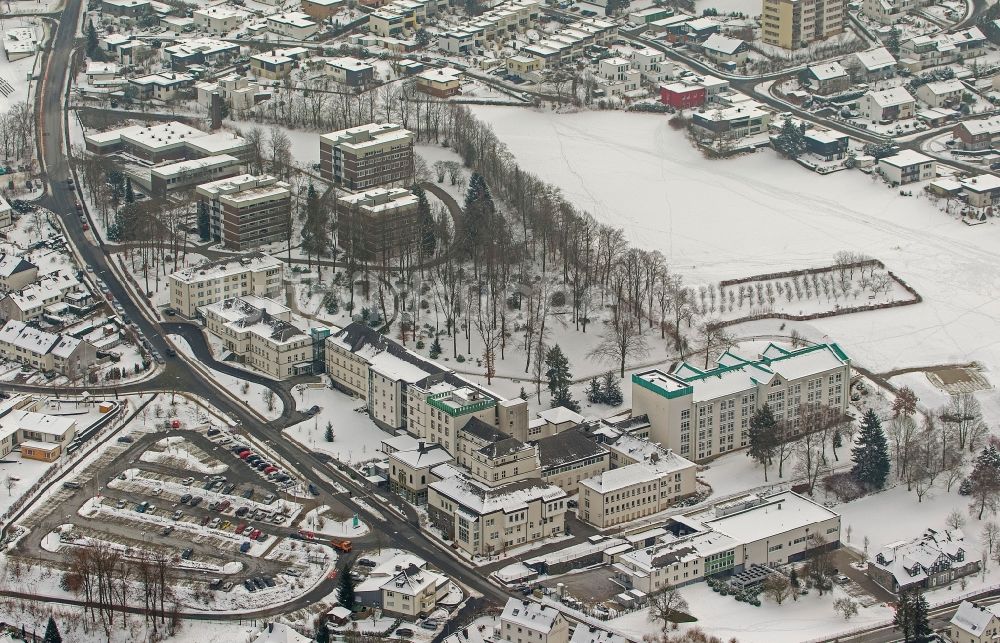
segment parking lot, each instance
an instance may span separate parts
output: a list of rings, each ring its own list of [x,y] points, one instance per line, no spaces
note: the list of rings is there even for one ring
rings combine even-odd
[[[19,554],[37,556],[65,568],[76,549],[103,545],[122,549],[126,555],[161,555],[171,558],[173,573],[190,587],[211,588],[214,602],[237,608],[279,602],[295,595],[293,591],[319,582],[330,574],[337,550],[329,543],[296,528],[302,514],[319,504],[306,490],[308,483],[296,479],[264,453],[259,453],[227,432],[208,426],[190,429],[172,426],[159,432],[126,434],[113,439],[106,456],[60,488],[40,509],[32,537],[19,544]]]

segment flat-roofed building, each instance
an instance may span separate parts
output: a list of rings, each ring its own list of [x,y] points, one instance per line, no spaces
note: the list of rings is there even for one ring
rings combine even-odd
[[[194,317],[200,307],[228,298],[254,295],[263,298],[277,297],[282,291],[282,262],[271,256],[256,252],[206,262],[176,271],[168,277],[170,293],[170,306],[180,314],[187,317]]]
[[[159,197],[165,197],[168,192],[181,189],[193,188],[199,184],[232,177],[240,174],[242,167],[242,162],[236,157],[226,154],[190,159],[151,168],[150,173],[150,185],[152,196]]]
[[[335,81],[341,84],[352,87],[363,87],[373,82],[375,74],[373,65],[353,57],[346,56],[326,60],[326,70]]]
[[[267,16],[266,20],[267,28],[275,33],[297,40],[305,40],[317,33],[319,29],[319,25],[307,14],[300,12],[288,12],[280,14]]]
[[[580,481],[600,475],[610,468],[609,450],[581,428],[573,428],[535,441],[541,468],[541,477],[545,482],[562,488],[567,494],[572,495],[578,493]]]
[[[840,414],[846,414],[851,361],[838,345],[830,343],[789,350],[770,343],[755,361],[727,351],[720,357],[715,368],[707,370],[685,363],[668,373],[654,369],[632,375],[633,416],[647,416],[651,426],[650,439],[680,455],[697,461],[747,446],[749,421],[755,411],[767,402],[778,421],[792,436],[800,434],[803,413],[822,405]]]
[[[395,255],[414,245],[419,239],[418,210],[418,197],[408,190],[401,188],[375,188],[367,191],[338,196],[340,246],[358,256],[372,258],[387,255]]]
[[[226,5],[217,5],[193,10],[192,17],[195,25],[215,34],[225,34],[240,27],[249,17],[248,13],[237,8]]]
[[[156,99],[165,101],[175,99],[182,89],[193,87],[195,80],[193,76],[184,73],[168,72],[161,72],[135,78],[128,79],[129,85],[135,89],[137,99],[142,100]]]
[[[440,98],[445,98],[461,93],[460,77],[462,73],[458,70],[450,67],[428,69],[416,75],[416,87],[418,91]]]
[[[345,8],[346,4],[343,0],[301,0],[301,6],[302,12],[306,14],[316,21],[321,22],[328,19]]]
[[[413,134],[399,125],[371,123],[363,126],[341,130],[320,136],[320,171],[322,178],[353,191],[367,189],[413,179]]]
[[[196,192],[200,208],[205,208],[209,213],[212,238],[220,241],[228,248],[236,250],[247,250],[262,245],[282,241],[288,238],[291,214],[291,194],[289,184],[270,175],[254,176],[247,173],[233,177],[199,185]]]

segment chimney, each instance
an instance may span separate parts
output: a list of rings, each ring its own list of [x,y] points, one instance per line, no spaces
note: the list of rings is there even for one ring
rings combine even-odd
[[[424,453],[425,451],[425,442],[423,441],[419,441],[418,444],[418,452],[420,453]]]

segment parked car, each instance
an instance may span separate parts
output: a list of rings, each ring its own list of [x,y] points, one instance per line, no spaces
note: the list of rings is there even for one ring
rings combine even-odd
[[[185,494],[181,496],[180,501],[181,504],[188,504],[193,498],[194,497],[190,494]]]
[[[134,440],[131,436],[125,435],[117,437],[117,442],[122,443],[132,443]]]
[[[250,541],[244,541],[240,546],[240,552],[245,554],[249,551],[252,545]]]
[[[244,583],[244,587],[250,592],[255,592],[256,588],[255,584],[248,578]],[[244,544],[247,545],[247,549],[249,549],[249,542]]]
[[[65,481],[62,485],[65,489],[77,490],[81,488],[81,486],[79,483],[72,481]]]
[[[189,502],[190,506],[195,507],[199,505],[202,501],[204,499],[200,496],[195,496]]]
[[[251,499],[253,495],[253,490],[252,488],[248,488],[242,493],[242,497],[246,499]]]
[[[163,536],[167,536],[171,534],[174,530],[174,526],[170,525],[166,525],[161,531],[161,535]]]
[[[257,589],[263,589],[267,586],[266,585],[261,577],[256,577],[252,579],[254,584],[256,585]]]
[[[266,586],[269,587],[274,587],[276,584],[273,578],[271,577],[264,577],[263,580]]]
[[[176,510],[173,515],[173,519],[175,520],[179,520],[183,517],[183,512],[180,510]]]
[[[193,549],[191,548],[187,548],[182,551],[181,556],[182,559],[187,560],[191,559],[191,558],[193,554]]]
[[[312,495],[316,496],[320,495],[320,492],[318,488],[315,484],[311,483],[307,486],[309,491]]]
[[[208,526],[213,529],[218,528],[221,523],[221,520],[217,517],[211,519]]]
[[[116,504],[116,508],[121,509],[125,509],[126,505],[127,504],[125,500],[118,500]]]
[[[235,511],[235,516],[242,518],[246,516],[249,511],[249,508],[244,506],[239,508]]]

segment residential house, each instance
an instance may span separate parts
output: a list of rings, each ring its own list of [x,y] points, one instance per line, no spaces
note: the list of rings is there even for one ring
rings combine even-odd
[[[300,12],[288,12],[266,16],[266,25],[268,30],[276,34],[295,40],[306,40],[318,32],[319,26],[308,14]]]
[[[968,29],[951,33],[939,33],[931,35],[920,35],[900,43],[899,66],[914,74],[926,69],[982,55],[988,40],[979,28],[975,26]]]
[[[389,482],[391,491],[401,496],[408,502],[415,505],[424,505],[427,501],[427,488],[429,484],[438,480],[430,471],[437,466],[455,461],[452,455],[439,445],[419,441],[417,448],[408,450],[396,450],[388,455],[390,474]]]
[[[849,147],[849,137],[844,134],[830,130],[811,128],[806,131],[803,138],[806,146],[806,151],[827,161],[842,160],[846,157]]]
[[[692,113],[692,125],[712,137],[719,138],[739,139],[767,132],[772,113],[755,101],[749,100],[737,105]]]
[[[952,643],[994,643],[1000,636],[1000,606],[995,604],[986,606],[963,600],[956,611],[949,623],[948,637]]]
[[[415,75],[416,89],[421,92],[440,98],[446,98],[461,93],[460,79],[461,71],[450,67],[431,68]]]
[[[980,569],[980,561],[974,556],[970,557],[966,555],[964,536],[960,531],[945,530],[941,531],[928,528],[922,536],[908,541],[898,541],[882,546],[868,562],[867,574],[873,581],[893,593],[899,593],[912,589],[930,590],[947,585],[960,578],[978,573]]]
[[[351,87],[363,87],[373,83],[375,76],[374,66],[353,57],[345,56],[326,60],[326,72],[338,83]]]
[[[18,254],[0,254],[0,292],[18,291],[35,282],[38,277],[38,267]]]
[[[936,161],[932,158],[912,150],[904,150],[892,156],[878,160],[878,170],[891,185],[904,185],[909,183],[930,180],[936,177]]]
[[[884,123],[911,118],[915,115],[915,100],[904,87],[895,87],[890,89],[867,92],[859,101],[859,110],[862,117],[873,123]]]
[[[239,28],[249,17],[249,13],[228,5],[216,5],[197,9],[191,13],[194,25],[213,34],[226,34]]]
[[[345,8],[346,4],[343,0],[301,0],[301,11],[319,23],[329,19]]]
[[[648,47],[634,50],[631,55],[632,67],[640,72],[643,83],[657,85],[666,80],[675,76],[677,72],[677,66],[671,62],[667,62],[664,53],[652,48]]]
[[[148,100],[152,99],[167,101],[176,98],[181,91],[194,85],[194,77],[188,74],[164,72],[128,79],[129,86],[134,89],[137,100]]]
[[[977,176],[961,179],[960,183],[965,194],[968,204],[971,206],[980,208],[993,206],[1000,203],[1000,177],[994,174],[982,174]]]
[[[412,565],[397,573],[382,585],[382,610],[390,615],[410,619],[423,618],[430,614],[436,607],[439,600],[447,595],[451,583],[445,575]]]
[[[895,76],[897,61],[885,47],[877,47],[872,49],[854,53],[849,59],[846,67],[856,82],[870,82]]]
[[[718,33],[714,33],[701,43],[702,50],[706,57],[717,63],[732,63],[738,66],[745,64],[749,55],[749,46],[745,41],[729,37]]]
[[[56,272],[44,276],[40,279],[25,286],[20,289],[7,292],[0,301],[0,322],[12,319],[24,322],[40,320],[50,307],[64,301],[69,293],[79,291],[81,287],[81,283],[75,276],[65,272]]]
[[[991,149],[1000,139],[1000,116],[992,116],[987,118],[970,120],[964,120],[955,125],[953,134],[959,148],[969,151]]]
[[[21,321],[9,320],[0,330],[0,356],[43,371],[53,371],[61,373],[73,379],[83,378],[87,370],[96,360],[96,349],[90,342],[77,339],[68,335],[50,333],[30,326]]]
[[[966,91],[963,83],[955,78],[943,81],[934,81],[922,84],[916,90],[916,97],[934,108],[949,107],[957,107],[961,102]]]
[[[569,627],[567,619],[555,607],[529,600],[509,598],[499,618],[501,640],[507,643],[569,643]]]
[[[845,68],[839,62],[833,62],[816,65],[812,65],[807,68],[807,74],[813,86],[814,93],[822,95],[834,94],[846,91],[851,86],[851,80]]]
[[[641,80],[641,72],[632,68],[631,60],[620,57],[613,57],[600,60],[598,71],[598,76],[607,93],[614,96],[619,96],[634,91],[639,88]]]
[[[706,90],[703,86],[689,84],[682,82],[674,82],[660,86],[660,97],[661,102],[672,107],[679,110],[699,108],[705,103],[706,97]]]

